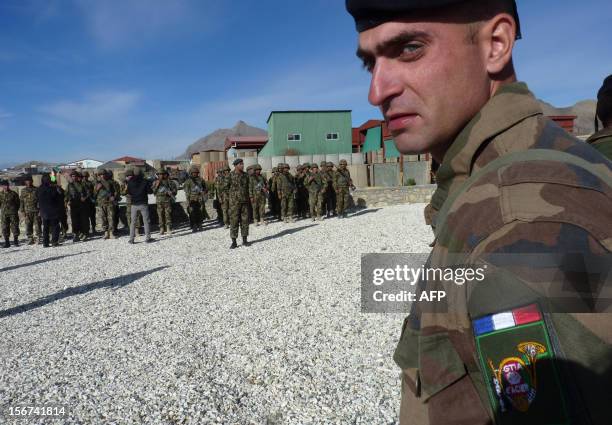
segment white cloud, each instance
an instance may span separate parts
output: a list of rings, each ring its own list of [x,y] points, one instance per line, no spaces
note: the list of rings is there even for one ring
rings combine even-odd
[[[133,92],[106,91],[90,94],[80,101],[68,100],[61,100],[39,108],[43,114],[42,123],[50,127],[66,131],[75,130],[84,127],[101,124],[110,124],[111,121],[119,119],[123,117],[134,108],[140,97],[139,93]]]
[[[161,0],[76,0],[85,20],[88,29],[99,46],[106,48],[114,48],[132,45],[166,32],[171,29],[180,30],[184,21],[195,18],[192,10],[195,3],[191,0],[175,0],[171,1]]]
[[[13,117],[13,114],[6,112],[4,109],[0,108],[0,120],[5,120],[10,118]]]

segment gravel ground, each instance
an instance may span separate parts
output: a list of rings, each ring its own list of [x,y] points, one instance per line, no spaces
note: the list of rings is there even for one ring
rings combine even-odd
[[[229,251],[229,230],[213,227],[195,235],[184,229],[149,244],[128,245],[127,237],[106,241],[99,239],[52,248],[22,246],[0,251],[0,406],[64,405],[68,414],[57,423],[144,423],[305,424],[314,423],[363,424],[389,424],[397,422],[399,406],[399,370],[392,359],[403,315],[360,314],[360,254],[368,252],[428,252],[431,234],[422,217],[423,203],[360,211],[346,220],[333,219],[315,223],[305,220],[290,224],[278,223],[250,228],[253,246]]]

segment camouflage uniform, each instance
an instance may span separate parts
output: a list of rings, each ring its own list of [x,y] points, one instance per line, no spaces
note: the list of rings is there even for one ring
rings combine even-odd
[[[587,139],[587,143],[591,144],[596,149],[609,159],[612,160],[612,74],[604,79],[602,86],[599,90],[597,96],[598,102],[597,100],[595,123],[595,127],[596,133]],[[602,130],[598,131],[598,119],[601,120],[605,127]]]
[[[202,229],[202,224],[203,216],[202,216],[204,200],[204,196],[206,192],[206,184],[199,176],[199,169],[193,166],[190,170],[190,177],[184,182],[183,187],[188,205],[188,210],[192,231],[198,231]]]
[[[160,234],[172,233],[172,204],[174,201],[178,190],[175,183],[168,178],[167,170],[160,169],[157,173],[161,175],[153,184],[152,188],[156,198],[158,220],[159,222]],[[162,178],[165,174],[166,178]]]
[[[221,206],[225,228],[229,228],[231,219],[230,218],[230,186],[231,188],[230,169],[227,165],[223,170],[224,173],[219,183],[219,187],[218,192],[221,199]]]
[[[213,203],[217,213],[217,222],[223,222],[223,218],[222,201],[221,203],[222,196],[220,192],[220,188],[222,183],[223,177],[223,173],[222,169],[218,169],[214,182],[214,187],[215,199]]]
[[[116,203],[116,199],[119,195],[114,184],[109,178],[110,176],[104,170],[99,172],[99,176],[101,176],[94,189],[94,194],[98,210],[98,216],[100,216],[102,220],[102,226],[104,234],[104,239],[114,238],[115,207]]]
[[[283,169],[278,178],[277,183],[277,190],[278,190],[281,207],[281,220],[285,220],[285,222],[293,221],[293,217],[295,205],[295,198],[296,188],[294,178],[289,171],[289,167],[287,164],[283,164]]]
[[[428,262],[429,267],[445,267],[456,263],[481,265],[493,254],[555,254],[560,258],[570,253],[599,256],[609,255],[612,250],[612,189],[609,178],[612,172],[612,165],[588,145],[574,138],[543,116],[540,106],[524,84],[514,83],[503,86],[464,128],[450,146],[437,173],[438,187],[427,210],[432,222],[436,238]],[[530,423],[525,415],[515,418],[514,423],[505,418],[504,408],[494,410],[490,393],[499,385],[485,377],[489,367],[476,350],[473,318],[514,308],[529,299],[525,289],[541,278],[545,284],[550,276],[561,276],[571,288],[589,277],[581,272],[567,275],[562,264],[519,263],[515,265],[491,265],[484,281],[462,291],[452,291],[444,309],[424,310],[419,304],[413,304],[411,314],[405,321],[394,358],[403,371],[400,421],[404,424],[446,424],[451,422],[459,424]],[[591,384],[595,371],[610,374],[612,367],[612,322],[608,315],[553,313],[543,317],[552,339],[544,349],[555,354],[559,373],[569,401],[567,406],[582,418],[586,410],[591,416],[590,421],[572,420],[571,423],[609,423],[610,388]],[[497,348],[508,358],[516,353],[516,343],[509,339]],[[563,404],[558,396],[545,408],[552,413],[559,412]],[[419,283],[422,292],[437,287],[438,282],[432,280]],[[538,383],[538,387],[555,387],[554,379]],[[450,260],[451,255],[458,255],[459,259]]]
[[[588,143],[600,152],[607,158],[612,161],[612,126],[601,130],[594,134],[589,137],[586,142]]]
[[[33,186],[22,188],[20,195],[20,211],[24,218],[28,243],[31,245],[36,243],[34,237],[34,229],[38,243],[42,243],[41,232],[41,220],[39,215],[39,211],[37,195],[37,188]]]
[[[270,197],[269,202],[272,215],[278,219],[280,219],[280,200],[278,194],[277,183],[278,181],[279,171],[277,167],[273,167],[272,172],[273,173],[269,180],[268,185],[270,189]]]
[[[338,216],[341,218],[346,217],[346,209],[348,208],[350,200],[349,189],[353,185],[349,170],[346,167],[347,163],[345,160],[341,160],[337,169],[333,177],[333,187],[336,194],[337,204],[336,208]]]
[[[254,221],[258,224],[265,224],[266,196],[268,189],[267,183],[265,177],[260,174],[257,174],[257,171],[261,171],[261,165],[255,165],[255,174],[249,177],[249,195],[250,197],[254,215]]]
[[[110,178],[109,180],[113,188],[115,194],[117,194],[113,202],[114,216],[112,230],[116,233],[118,228],[119,218],[119,207],[121,187],[120,183],[114,180],[112,170],[109,170],[109,174]]]
[[[238,231],[240,226],[240,232],[243,238],[248,237],[249,227],[248,213],[249,195],[249,178],[246,172],[239,173],[235,170],[230,173],[229,203],[230,225],[230,237],[235,240],[238,236]]]
[[[87,186],[80,181],[80,174],[76,173],[72,174],[73,180],[68,185],[67,189],[65,192],[65,198],[70,207],[71,227],[72,225],[73,240],[76,242],[87,237],[89,224],[89,197],[94,195],[88,192]]]
[[[326,162],[326,171],[324,172],[324,176],[327,182],[327,189],[325,197],[326,201],[326,205],[327,217],[333,214],[335,217],[336,213],[336,193],[333,186],[335,172],[333,168],[334,164],[331,162]]]
[[[323,199],[326,188],[326,182],[321,174],[318,170],[317,164],[313,164],[310,171],[305,178],[304,183],[309,193],[308,199],[309,201],[309,205],[310,215],[313,221],[317,219],[321,219]]]
[[[0,192],[0,207],[1,211],[0,215],[2,227],[2,232],[5,242],[5,247],[9,247],[10,232],[12,232],[14,240],[14,244],[18,246],[18,238],[20,233],[19,224],[19,212],[20,204],[19,195],[14,191],[8,188],[6,184],[7,189]]]
[[[60,214],[59,222],[60,226],[60,242],[63,242],[67,236],[68,230],[68,221],[67,217],[68,205],[68,199],[66,196],[66,192],[60,185],[54,184],[63,197],[64,201],[62,203]]]
[[[83,174],[82,183],[86,186],[88,191],[91,195],[87,203],[89,211],[89,229],[92,233],[96,233],[96,229],[97,225],[96,220],[96,203],[94,195],[95,182],[89,179],[90,175],[86,170]]]

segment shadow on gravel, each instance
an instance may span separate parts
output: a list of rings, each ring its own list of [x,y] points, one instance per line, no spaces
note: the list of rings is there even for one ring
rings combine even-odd
[[[0,268],[0,272],[4,272],[13,270],[25,267],[28,267],[48,262],[58,260],[64,258],[76,256],[89,253],[94,251],[86,251],[75,254],[69,254],[52,257],[27,263],[20,264],[3,268]]]
[[[317,226],[317,224],[312,224],[308,225],[296,228],[287,229],[280,232],[276,234],[267,236],[250,242],[252,244],[254,244],[274,239],[289,235],[300,231],[308,228]]]
[[[381,209],[382,208],[378,208],[374,209],[365,209],[357,212],[353,214],[349,214],[347,218],[349,218],[358,216],[371,213],[375,213]]]
[[[6,317],[26,312],[72,296],[84,294],[102,288],[107,288],[115,290],[128,285],[148,275],[167,268],[170,266],[161,266],[153,269],[95,282],[80,286],[68,288],[51,295],[39,299],[30,303],[0,311],[0,319]]]

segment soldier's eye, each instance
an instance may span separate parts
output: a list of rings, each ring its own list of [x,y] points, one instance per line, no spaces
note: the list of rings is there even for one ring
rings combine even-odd
[[[419,55],[422,51],[423,45],[419,43],[412,42],[403,46],[400,54],[400,58],[405,59],[413,59]]]

